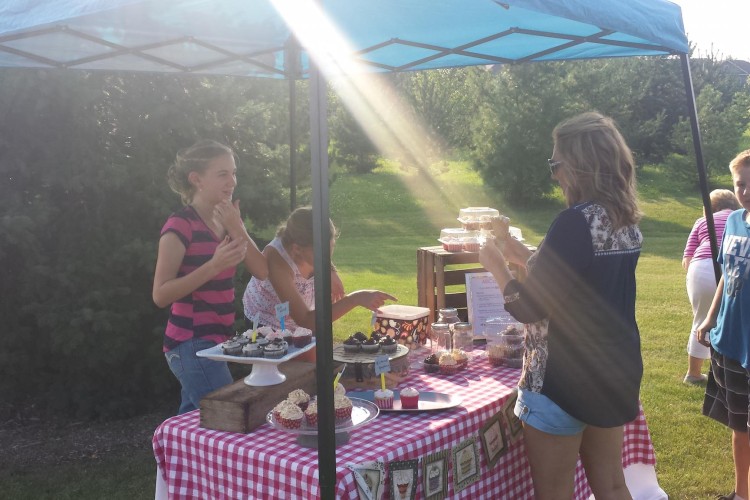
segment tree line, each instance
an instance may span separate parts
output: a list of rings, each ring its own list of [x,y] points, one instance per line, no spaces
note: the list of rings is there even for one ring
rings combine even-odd
[[[137,414],[177,391],[160,352],[166,312],[152,305],[150,291],[159,229],[168,215],[179,207],[179,198],[168,190],[164,175],[176,152],[199,138],[212,138],[231,145],[239,156],[237,192],[251,232],[273,227],[289,212],[289,153],[288,82],[236,78],[27,70],[0,70],[0,260],[3,268],[1,314],[6,344],[0,352],[0,397],[11,405],[35,404],[43,410],[92,417]],[[445,70],[390,75],[382,77],[407,106],[407,115],[424,124],[420,160],[407,153],[395,159],[405,163],[453,157],[468,159],[490,185],[512,203],[527,204],[548,196],[552,188],[545,160],[551,153],[551,129],[563,118],[591,108],[616,118],[640,163],[663,163],[666,173],[683,182],[695,182],[693,150],[679,60],[672,58],[631,58]],[[722,61],[711,57],[691,62],[709,176],[725,169],[750,121],[748,83],[727,71]],[[332,82],[329,116],[332,181],[339,171],[365,175],[377,166],[381,155],[342,100],[337,99]],[[310,189],[306,82],[297,82],[299,100],[295,125],[299,139],[298,204],[308,203]],[[239,292],[247,277],[238,280]]]

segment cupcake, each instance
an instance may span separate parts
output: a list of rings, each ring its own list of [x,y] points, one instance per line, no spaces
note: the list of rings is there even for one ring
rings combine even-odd
[[[371,333],[370,338],[374,339],[379,342],[385,335],[376,331]]]
[[[264,338],[271,342],[277,339],[280,340],[284,340],[283,335],[281,331],[273,331],[273,330],[265,335],[264,334]]]
[[[393,409],[394,392],[388,389],[379,389],[374,392],[374,401],[377,406],[382,409]]]
[[[287,329],[284,329],[279,332],[283,340],[290,344],[292,343],[293,333],[293,332]]]
[[[256,343],[249,342],[242,349],[243,356],[250,357],[263,357],[264,352],[262,347]]]
[[[241,336],[250,339],[252,338],[253,329],[249,329],[245,331],[239,336]]]
[[[344,351],[350,353],[355,353],[361,351],[361,341],[355,338],[354,336],[349,336],[343,343]]]
[[[459,349],[452,349],[451,353],[459,368],[461,370],[467,367],[468,363],[468,355],[463,350]]]
[[[334,389],[334,395],[344,395],[346,394],[346,390],[345,388],[341,383],[337,383],[336,387]]]
[[[335,415],[337,419],[346,419],[350,418],[352,413],[353,407],[351,400],[347,396],[343,395],[335,395],[334,398]]]
[[[317,426],[318,419],[318,415],[317,402],[312,400],[304,411],[304,415],[306,420],[309,425],[313,426]]]
[[[281,344],[273,343],[268,343],[263,349],[263,357],[273,359],[277,359],[281,358],[285,355],[287,350]]]
[[[427,373],[436,373],[440,371],[439,364],[439,359],[437,355],[433,353],[424,360],[424,368]]]
[[[402,409],[418,409],[419,393],[417,390],[412,387],[408,387],[400,391],[400,397]]]
[[[287,405],[282,408],[279,413],[280,417],[279,422],[284,428],[295,429],[300,428],[303,418],[303,411],[296,405]]]
[[[221,347],[222,353],[228,355],[233,355],[238,356],[242,354],[242,347],[240,343],[232,339],[222,342]]]
[[[381,338],[379,342],[381,351],[385,353],[392,353],[397,351],[398,345],[397,341],[391,337],[386,335]]]
[[[294,347],[300,348],[305,346],[311,343],[312,337],[312,331],[306,328],[298,327],[295,331],[292,337],[292,343]]]
[[[231,339],[237,342],[243,347],[249,343],[250,342],[250,338],[246,337],[245,336],[240,334]]]
[[[304,411],[307,408],[311,398],[306,392],[300,389],[296,389],[289,393],[289,394],[286,400],[300,407],[300,409]]]
[[[361,342],[368,340],[368,339],[367,335],[361,332],[355,332],[352,336],[352,337]]]
[[[441,373],[450,375],[451,374],[455,374],[460,368],[452,354],[447,351],[440,356],[439,361],[439,369]]]
[[[462,242],[463,250],[467,252],[478,252],[480,249],[480,244],[477,238],[467,238]]]
[[[272,414],[274,419],[278,422],[280,422],[282,410],[287,406],[291,405],[292,406],[297,406],[285,399],[277,404],[272,410]]]
[[[258,336],[259,335],[263,337],[266,338],[274,333],[274,329],[269,326],[263,326],[257,329]]]
[[[380,345],[377,340],[370,338],[363,342],[362,343],[362,348],[363,352],[368,353],[377,353],[380,348]]]

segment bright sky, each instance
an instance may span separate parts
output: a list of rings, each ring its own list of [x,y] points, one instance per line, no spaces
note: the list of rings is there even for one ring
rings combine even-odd
[[[750,61],[750,40],[747,36],[747,25],[750,20],[750,0],[670,0],[680,6],[682,10],[685,29],[689,40],[697,45],[697,52],[693,56],[699,56],[713,53],[721,58],[732,58]]]

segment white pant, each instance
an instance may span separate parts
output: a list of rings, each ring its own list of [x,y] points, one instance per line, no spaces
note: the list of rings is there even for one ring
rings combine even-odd
[[[710,355],[709,348],[702,345],[697,341],[695,333],[696,329],[704,321],[710,308],[716,289],[717,283],[715,278],[712,259],[708,258],[691,260],[687,271],[686,282],[687,293],[691,304],[694,318],[687,346],[687,351],[690,356],[701,359],[709,359]]]

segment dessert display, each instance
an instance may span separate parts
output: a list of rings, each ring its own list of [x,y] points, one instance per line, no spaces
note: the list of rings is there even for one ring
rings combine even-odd
[[[453,356],[450,352],[443,352],[439,358],[439,369],[440,373],[449,375],[454,374],[458,372],[460,368],[458,364]]]
[[[242,345],[238,342],[232,339],[222,342],[221,346],[222,352],[229,355],[242,355]]]
[[[298,327],[292,336],[292,344],[298,348],[303,347],[311,343],[312,339],[312,331],[306,328]]]
[[[424,368],[427,373],[436,373],[440,371],[439,364],[439,359],[438,355],[433,353],[424,359]]]
[[[464,241],[470,238],[476,238],[478,235],[477,231],[464,228],[445,228],[441,230],[440,238],[437,240],[442,243],[444,251],[455,252],[461,252],[463,249]]]
[[[386,335],[380,338],[379,342],[381,351],[385,353],[392,353],[397,351],[398,342],[394,338]]]
[[[491,229],[491,222],[494,217],[498,217],[500,215],[497,209],[486,207],[467,207],[459,210],[459,216],[457,220],[462,223],[463,228],[466,230],[470,230]]]
[[[334,395],[334,407],[335,415],[336,419],[346,419],[350,418],[352,413],[353,407],[352,401],[348,397],[344,395]]]
[[[400,397],[401,405],[403,409],[417,409],[419,400],[419,393],[416,389],[411,387],[408,387],[400,391]]]
[[[288,401],[300,407],[300,409],[304,411],[307,408],[311,398],[306,392],[300,389],[296,389],[289,393],[287,400]]]
[[[394,392],[388,389],[379,389],[374,392],[374,401],[377,406],[382,409],[389,409],[393,408]]]

